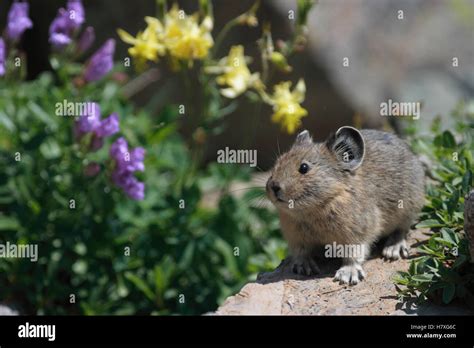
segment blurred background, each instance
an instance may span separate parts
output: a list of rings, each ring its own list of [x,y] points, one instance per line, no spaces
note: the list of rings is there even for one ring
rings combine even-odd
[[[394,120],[380,117],[380,103],[389,100],[422,103],[420,124],[425,129],[436,115],[442,115],[443,122],[449,124],[449,112],[461,100],[474,96],[474,0],[348,0],[319,0],[317,7],[310,12],[308,20],[309,43],[305,52],[291,58],[295,76],[304,76],[308,88],[304,105],[310,116],[303,119],[303,126],[311,131],[317,140],[321,140],[342,125],[353,124],[360,126],[382,128],[388,122],[399,131]],[[272,157],[278,141],[282,149],[288,147],[294,137],[279,132],[278,126],[269,122],[270,108],[258,109],[248,105],[243,105],[229,117],[227,130],[213,140],[206,150],[207,161],[214,160],[217,149],[227,146],[234,148],[251,147],[259,150],[259,166],[267,170],[272,163]],[[116,28],[123,28],[132,34],[143,28],[143,18],[155,11],[155,0],[139,0],[117,4],[115,0],[85,1],[88,23],[96,28],[96,48],[109,37],[117,38]],[[35,24],[33,29],[26,32],[22,45],[29,55],[36,58],[28,60],[28,77],[33,78],[48,68],[48,28],[59,6],[64,6],[63,1],[31,1],[31,15]],[[165,102],[180,103],[180,93],[172,92],[181,90],[169,86],[180,83],[165,70],[159,70],[155,80],[133,98],[139,106],[146,103],[158,112]],[[265,0],[258,13],[261,22],[268,20],[272,23],[273,39],[290,37],[294,22],[288,19],[289,11],[296,11],[296,0]],[[253,4],[253,0],[230,1],[218,0],[214,2],[216,33],[236,14],[244,12]],[[257,46],[256,41],[261,35],[259,28],[239,27],[231,32],[231,39],[220,48],[222,55],[226,54],[232,42],[241,42],[245,47],[247,55],[256,56]],[[187,14],[197,9],[198,1],[178,1]],[[116,60],[127,56],[127,45],[117,44]],[[1,1],[0,13],[6,13],[11,1]],[[182,132],[191,132],[184,119]],[[252,132],[250,141],[246,135],[249,124]],[[344,57],[349,58],[349,66],[343,66]],[[250,67],[258,69],[258,60]],[[0,16],[0,27],[6,17]],[[457,66],[453,66],[453,58],[457,58]]]

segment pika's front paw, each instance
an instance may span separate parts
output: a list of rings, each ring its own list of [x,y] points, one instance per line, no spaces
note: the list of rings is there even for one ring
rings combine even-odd
[[[356,285],[366,277],[366,275],[360,264],[355,264],[351,265],[342,266],[336,273],[334,280],[338,281],[342,284]]]
[[[315,261],[310,257],[295,257],[292,262],[292,266],[291,267],[293,272],[297,274],[310,276],[315,274],[319,274],[320,272],[319,268]]]
[[[406,258],[409,256],[409,252],[406,241],[405,239],[395,242],[393,242],[389,239],[385,245],[384,250],[383,248],[382,255],[384,256],[385,260],[397,260],[401,258],[399,257]]]

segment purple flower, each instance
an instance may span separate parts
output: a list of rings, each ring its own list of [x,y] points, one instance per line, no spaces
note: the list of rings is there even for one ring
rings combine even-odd
[[[0,36],[0,76],[2,76],[4,75],[6,71],[6,66],[5,68],[6,62],[5,64],[6,56],[6,50],[4,41]]]
[[[99,125],[95,130],[95,134],[100,138],[110,136],[116,133],[120,130],[119,125],[119,118],[117,114],[113,113],[107,118],[101,121]]]
[[[143,200],[145,195],[145,185],[134,177],[134,172],[145,170],[144,162],[145,154],[145,149],[141,147],[134,148],[130,151],[126,140],[121,136],[110,147],[109,154],[116,164],[112,173],[112,181],[119,187],[132,199],[137,200]],[[91,133],[93,137],[87,138],[89,142],[87,145],[89,151],[95,151],[101,148],[103,145],[105,137],[113,135],[119,131],[119,117],[115,112],[101,121],[100,108],[97,103],[93,103],[91,108],[88,107],[84,114],[80,116],[75,125],[74,130],[78,142],[87,133]],[[84,173],[87,176],[94,176],[98,174],[100,170],[100,166],[95,162],[90,164],[85,168]]]
[[[87,82],[98,81],[110,71],[113,67],[113,57],[115,50],[115,39],[108,39],[102,47],[97,50],[96,52],[90,59],[86,66],[84,73],[84,77]]]
[[[84,134],[90,132],[94,132],[100,127],[101,123],[100,119],[101,115],[100,106],[96,103],[92,103],[92,108],[87,107],[86,114],[80,116],[77,122],[77,128],[80,134]]]
[[[69,0],[67,4],[68,17],[69,17],[71,24],[70,24],[72,29],[75,30],[75,29],[79,29],[82,24],[84,23],[85,19],[85,12],[81,0]]]
[[[138,181],[135,177],[132,176],[127,179],[126,185],[123,188],[127,195],[131,198],[135,200],[142,200],[144,199],[145,187],[144,183]]]
[[[122,136],[113,143],[110,149],[110,154],[112,158],[116,161],[118,170],[127,172],[144,171],[145,168],[143,163],[146,152],[144,148],[140,147],[134,148],[133,150],[129,151],[127,142]]]
[[[145,155],[145,149],[141,147],[137,147],[132,150],[130,154],[130,160],[129,160],[126,168],[130,171],[144,171],[145,168],[143,163]]]
[[[125,159],[126,155],[128,152],[128,144],[126,140],[122,137],[119,137],[111,146],[109,152],[111,157],[118,162],[120,162]]]
[[[82,24],[85,20],[85,13],[81,0],[69,0],[66,9],[60,8],[56,17],[51,24],[49,30],[50,37],[49,40],[52,45],[57,49],[61,49],[63,48],[72,42],[72,37],[75,31],[79,29]]]
[[[144,200],[144,194],[145,184],[137,180],[134,176],[132,172],[122,171],[115,171],[112,175],[113,180],[115,184],[124,190],[127,195],[131,198],[135,200]]]
[[[11,40],[15,41],[19,39],[25,30],[32,28],[33,24],[31,20],[28,16],[29,8],[29,4],[25,2],[21,2],[15,1],[12,5],[10,9],[8,14],[7,31],[7,35]]]
[[[89,145],[89,151],[95,151],[101,148],[104,142],[103,139],[116,133],[120,130],[119,123],[119,116],[115,113],[106,118],[101,121],[101,113],[99,105],[96,103],[92,103],[92,108],[88,106],[85,114],[80,116],[76,122],[74,130],[75,135],[78,142],[87,133],[93,133],[93,136]]]
[[[144,171],[145,167],[143,162],[145,154],[145,149],[138,147],[129,152],[128,145],[125,139],[122,137],[116,140],[112,145],[110,149],[110,156],[115,160],[116,164],[115,170],[112,174],[112,178],[115,184],[124,190],[129,197],[135,200],[143,200],[145,187],[144,183],[138,181],[133,174],[136,171]]]
[[[51,24],[49,30],[49,34],[50,36],[49,41],[55,48],[60,49],[67,45],[71,43],[72,39],[71,36],[74,28],[74,24],[69,17],[69,14],[67,10],[63,8],[60,8],[57,15]]]
[[[77,49],[79,53],[83,53],[87,51],[92,45],[95,40],[95,32],[93,27],[87,27],[84,31],[79,39],[77,46]]]

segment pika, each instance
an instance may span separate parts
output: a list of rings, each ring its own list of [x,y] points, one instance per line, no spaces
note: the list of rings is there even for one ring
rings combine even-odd
[[[393,134],[375,130],[359,130],[347,126],[341,128],[324,142],[314,143],[307,129],[296,136],[295,142],[291,149],[279,157],[266,184],[267,195],[278,211],[282,233],[288,243],[291,259],[291,266],[294,273],[310,275],[319,273],[319,267],[314,258],[320,249],[330,245],[358,245],[364,252],[359,255],[343,255],[341,268],[336,272],[334,279],[344,284],[356,284],[366,277],[362,264],[370,254],[371,248],[377,241],[386,238],[382,254],[389,261],[408,257],[406,238],[410,228],[424,204],[424,172],[422,164],[411,151],[405,142]]]

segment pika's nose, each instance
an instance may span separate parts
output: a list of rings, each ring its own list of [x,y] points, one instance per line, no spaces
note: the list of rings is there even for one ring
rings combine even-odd
[[[276,197],[278,197],[278,193],[281,191],[281,187],[280,187],[279,183],[275,182],[276,181],[272,181],[270,184],[271,189],[274,193]]]

